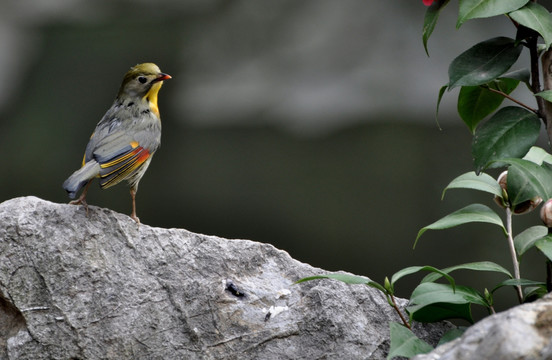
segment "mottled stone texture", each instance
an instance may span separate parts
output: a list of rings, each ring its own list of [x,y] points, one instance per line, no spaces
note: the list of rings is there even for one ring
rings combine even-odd
[[[232,240],[192,233],[181,229],[163,229],[137,224],[126,215],[91,206],[87,217],[83,207],[52,203],[32,196],[9,200],[0,205],[0,359],[311,359],[380,359],[385,357],[389,346],[389,321],[400,321],[380,293],[363,285],[352,286],[330,280],[319,280],[293,285],[297,279],[326,272],[293,259],[287,253],[267,244],[244,240]],[[417,333],[427,341],[435,343],[449,325],[418,326]]]
[[[552,296],[548,295],[533,303],[524,304],[486,318],[467,329],[462,337],[439,347],[431,353],[414,357],[415,360],[470,360],[474,359],[483,360],[545,360],[552,359]]]

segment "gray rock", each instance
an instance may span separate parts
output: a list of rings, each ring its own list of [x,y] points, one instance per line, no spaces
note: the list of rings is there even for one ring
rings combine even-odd
[[[0,205],[0,359],[335,359],[383,359],[389,348],[389,321],[400,322],[379,291],[360,285],[352,286],[330,280],[319,280],[293,285],[297,279],[326,272],[292,259],[288,254],[269,245],[245,240],[230,240],[192,233],[185,230],[155,228],[143,224],[138,227],[128,216],[92,206],[87,217],[83,207],[51,203],[32,196],[9,200]],[[435,343],[450,325],[417,326],[416,333],[427,341]]]
[[[474,359],[483,360],[513,360],[552,359],[552,296],[548,295],[533,303],[524,304],[486,318],[467,329],[463,336],[451,342],[438,347],[430,353],[416,356],[412,360],[470,360]]]

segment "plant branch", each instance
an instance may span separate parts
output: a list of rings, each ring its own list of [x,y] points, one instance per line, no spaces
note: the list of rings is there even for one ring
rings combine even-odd
[[[548,258],[546,261],[546,271],[547,275],[546,280],[546,286],[547,292],[551,292],[552,290],[552,263]]]
[[[527,39],[527,47],[529,48],[531,73],[531,89],[534,95],[542,91],[540,81],[539,57],[538,50],[538,34],[535,34]],[[536,98],[539,111],[538,114],[545,126],[549,142],[549,145],[552,141],[552,105],[542,97],[538,96]],[[543,76],[544,90],[550,90],[552,87],[552,67],[551,69],[552,55],[549,49],[542,57],[542,64]]]
[[[541,92],[540,78],[539,63],[539,59],[537,46],[537,42],[538,36],[530,36],[527,41],[527,45],[529,49],[530,55],[531,80],[531,88],[534,94]],[[539,98],[537,98],[537,103],[539,103],[539,110],[541,107]]]
[[[517,257],[512,232],[512,212],[509,206],[506,209],[506,224],[508,236],[507,235],[510,252],[512,259],[514,270],[514,276],[516,280],[520,280],[520,276],[519,263]],[[519,302],[522,303],[523,301],[523,295],[522,290],[520,285],[516,285],[516,290],[518,297]]]
[[[520,101],[501,91],[490,87],[484,87],[488,90],[495,93],[499,94],[509,100],[525,108],[530,111],[534,112],[535,114],[539,115],[539,111],[525,104]]]
[[[543,75],[543,80],[544,90],[552,90],[552,50],[548,50],[542,55],[541,59]],[[550,120],[552,117],[552,103],[543,99],[542,98],[540,103],[538,102],[539,106],[540,114],[545,124],[547,133],[549,139],[549,143],[552,142],[552,124]]]
[[[392,294],[388,294],[389,298],[390,297],[392,305],[395,310],[398,314],[402,321],[404,326],[411,330],[411,326],[405,318],[398,306],[393,295]]]

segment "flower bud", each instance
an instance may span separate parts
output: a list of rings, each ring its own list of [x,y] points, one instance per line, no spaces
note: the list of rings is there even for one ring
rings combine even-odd
[[[493,297],[491,291],[490,293],[486,287],[484,291],[484,296],[486,300],[488,305],[491,306],[493,305]]]
[[[552,199],[550,199],[545,202],[541,208],[540,215],[541,219],[545,225],[549,228],[551,228],[552,226]]]
[[[500,207],[505,208],[509,207],[508,201],[507,186],[507,171],[505,171],[501,173],[497,179],[497,181],[500,186],[502,190],[502,197],[496,196],[495,194],[494,199],[494,200]]]
[[[389,280],[388,277],[385,277],[384,282],[384,287],[389,294],[393,294],[393,289]]]
[[[503,208],[510,207],[507,189],[507,178],[508,172],[504,171],[498,176],[497,181],[501,187],[503,196],[501,198],[495,195],[494,200],[497,204]],[[539,206],[543,199],[537,196],[536,196],[531,199],[523,202],[517,205],[512,210],[513,214],[518,215],[524,214],[529,212]]]
[[[523,202],[517,205],[513,211],[514,214],[519,215],[527,213],[538,207],[542,201],[542,198],[536,196],[531,199]]]

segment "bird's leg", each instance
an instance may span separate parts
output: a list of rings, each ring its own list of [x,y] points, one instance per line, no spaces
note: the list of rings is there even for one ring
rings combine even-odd
[[[78,199],[74,200],[69,202],[69,204],[74,205],[83,205],[85,209],[87,217],[88,215],[88,205],[86,201],[86,197],[88,189],[92,181],[89,181],[86,185],[83,191]]]
[[[135,199],[137,191],[135,187],[131,187],[130,192],[132,200],[132,212],[130,216],[139,226],[140,222],[140,221],[136,214],[136,204]]]

